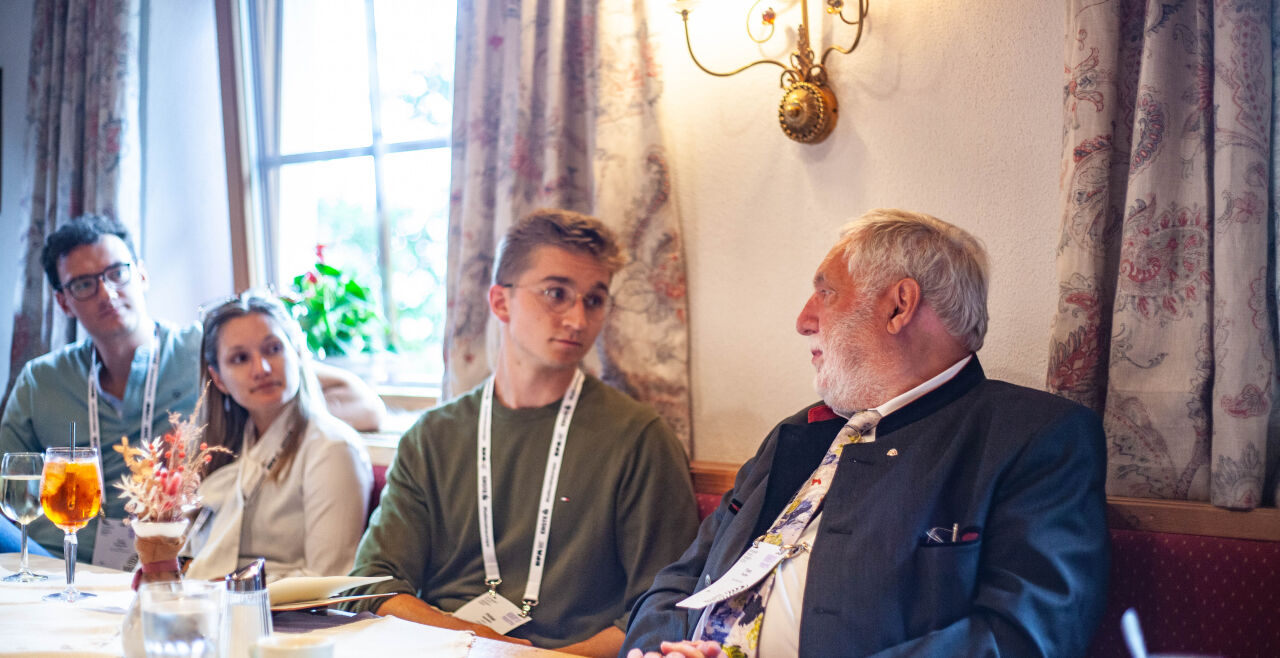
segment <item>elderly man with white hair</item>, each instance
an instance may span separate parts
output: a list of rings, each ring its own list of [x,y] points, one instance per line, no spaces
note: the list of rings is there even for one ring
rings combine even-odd
[[[1104,607],[1109,556],[1104,493],[1105,444],[1098,416],[1080,405],[1042,392],[986,378],[976,356],[986,333],[987,264],[983,247],[973,236],[932,216],[898,210],[874,210],[850,224],[816,271],[813,292],[797,319],[797,331],[808,338],[821,399],[775,427],[680,560],[662,570],[632,611],[623,655],[710,657],[851,656],[1076,656],[1084,654]]]

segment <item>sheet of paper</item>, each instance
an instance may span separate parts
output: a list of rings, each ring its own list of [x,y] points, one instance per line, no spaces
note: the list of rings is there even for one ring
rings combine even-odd
[[[103,518],[99,518],[92,560],[93,565],[124,571],[130,571],[136,566],[137,558],[134,542],[134,532],[122,519]]]
[[[449,630],[418,624],[393,617],[383,617],[310,632],[314,635],[330,636],[335,641],[335,658],[366,658],[370,656],[430,656],[434,658],[466,658],[475,635],[469,632]]]

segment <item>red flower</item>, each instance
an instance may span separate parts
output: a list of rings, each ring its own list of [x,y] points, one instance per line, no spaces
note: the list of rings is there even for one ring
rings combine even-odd
[[[321,244],[316,244],[315,250],[317,262],[324,263],[324,253],[325,245]]]

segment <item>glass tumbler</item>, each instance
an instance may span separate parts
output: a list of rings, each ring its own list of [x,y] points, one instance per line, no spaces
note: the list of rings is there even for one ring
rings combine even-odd
[[[204,581],[180,581],[142,584],[138,589],[144,649],[148,658],[220,658],[225,644],[225,631],[226,591],[223,583]]]

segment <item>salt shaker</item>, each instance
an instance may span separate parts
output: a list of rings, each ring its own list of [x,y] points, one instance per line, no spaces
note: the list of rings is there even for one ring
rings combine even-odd
[[[246,566],[226,576],[227,600],[227,658],[250,658],[252,650],[259,638],[269,635],[272,631],[269,594],[265,584],[265,559],[257,558]]]

